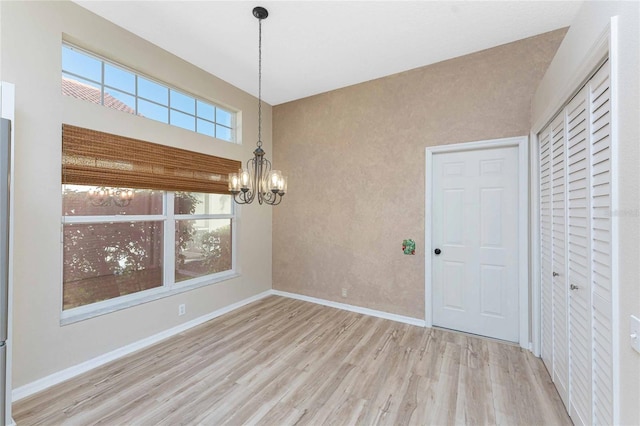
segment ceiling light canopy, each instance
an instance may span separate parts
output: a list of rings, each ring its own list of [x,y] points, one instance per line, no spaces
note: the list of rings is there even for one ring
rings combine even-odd
[[[262,75],[262,21],[268,17],[268,11],[262,7],[255,7],[252,14],[259,20],[258,61],[258,135],[257,148],[253,151],[254,157],[248,160],[245,169],[240,169],[238,173],[229,173],[229,190],[233,195],[235,202],[239,204],[250,204],[257,198],[259,204],[278,205],[287,191],[287,180],[280,170],[272,170],[271,163],[265,156],[265,152],[262,148],[261,132],[262,116],[262,89],[261,85]]]

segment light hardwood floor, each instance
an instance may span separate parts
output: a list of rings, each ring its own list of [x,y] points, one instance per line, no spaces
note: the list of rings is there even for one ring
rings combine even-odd
[[[546,425],[571,423],[541,361],[519,347],[448,331],[417,327],[295,300],[272,296],[215,319],[170,339],[84,374],[14,404],[14,417],[19,426],[68,424],[79,425],[178,425],[182,424],[345,425],[494,424],[517,425]]]

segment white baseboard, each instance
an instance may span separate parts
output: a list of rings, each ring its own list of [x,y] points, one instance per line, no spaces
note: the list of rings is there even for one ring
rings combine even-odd
[[[394,321],[422,327],[426,326],[425,320],[390,313],[352,305],[317,298],[278,290],[271,290],[271,294],[279,296],[291,298],[309,302],[366,315],[377,317]]]
[[[14,402],[88,371],[129,354],[154,344],[162,340],[175,335],[212,319],[232,311],[248,304],[266,297],[272,294],[271,290],[268,290],[215,311],[156,334],[76,365],[65,369],[12,390],[12,399]]]

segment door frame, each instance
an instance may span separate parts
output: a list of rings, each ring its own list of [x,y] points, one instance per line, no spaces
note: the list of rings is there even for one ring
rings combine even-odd
[[[432,284],[432,252],[434,248],[432,242],[432,214],[433,194],[432,179],[434,154],[461,152],[497,148],[518,147],[518,211],[518,244],[519,254],[518,258],[519,320],[519,346],[531,350],[529,335],[530,322],[529,307],[529,231],[529,144],[528,135],[515,137],[462,143],[429,147],[426,148],[425,199],[425,327],[433,327]]]

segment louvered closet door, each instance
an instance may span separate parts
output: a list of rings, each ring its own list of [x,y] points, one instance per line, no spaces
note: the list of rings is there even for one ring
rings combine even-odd
[[[591,325],[590,241],[589,204],[590,199],[589,190],[589,133],[588,110],[588,88],[586,87],[576,95],[566,108],[567,164],[568,250],[567,254],[569,297],[569,345],[570,373],[569,392],[570,396],[569,413],[575,424],[591,424],[592,388]]]
[[[568,319],[567,315],[568,305],[566,274],[566,185],[565,171],[566,167],[565,130],[565,114],[561,114],[551,123],[552,170],[552,295],[554,355],[553,370],[553,380],[564,403],[568,407],[569,393],[569,364]]]
[[[593,340],[593,424],[614,424],[613,409],[613,347],[612,332],[613,328],[612,315],[613,306],[612,287],[612,240],[611,217],[612,208],[611,197],[611,103],[610,94],[609,66],[607,62],[588,83],[590,111],[589,115],[591,147],[591,243]]]
[[[539,133],[541,302],[541,330],[542,358],[574,423],[606,425],[614,423],[614,402],[613,314],[614,307],[612,269],[612,169],[611,105],[609,63],[605,63],[543,132]]]
[[[540,133],[539,157],[540,161],[540,214],[541,284],[541,333],[542,337],[541,346],[541,356],[548,371],[553,374],[553,331],[552,262],[553,255],[552,244],[552,166],[551,125]]]

